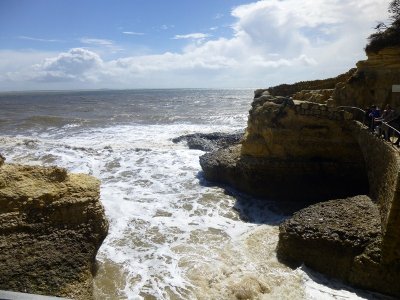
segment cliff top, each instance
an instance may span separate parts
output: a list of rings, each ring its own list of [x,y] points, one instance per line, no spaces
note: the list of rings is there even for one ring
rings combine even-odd
[[[353,74],[356,70],[354,67],[347,72],[336,77],[329,78],[327,79],[306,81],[302,81],[292,84],[283,84],[271,87],[268,88],[269,93],[274,96],[290,96],[303,90],[317,90],[330,89],[334,89],[337,83],[347,81]]]

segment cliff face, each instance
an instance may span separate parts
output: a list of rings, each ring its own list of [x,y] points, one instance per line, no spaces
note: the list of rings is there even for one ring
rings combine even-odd
[[[289,98],[272,96],[266,91],[257,91],[249,114],[248,125],[242,145],[237,146],[204,155],[199,159],[206,178],[212,180],[231,184],[241,190],[255,195],[278,200],[287,200],[297,202],[312,202],[368,192],[368,185],[364,163],[360,149],[350,131],[346,129],[345,122],[351,115],[326,106],[313,103],[297,101],[293,102]]]
[[[392,98],[392,85],[396,85],[400,84],[400,47],[391,47],[382,49],[377,53],[368,53],[368,60],[357,62],[357,71],[347,81],[337,84],[333,96],[334,104],[337,106],[342,105],[362,107],[362,108],[371,106],[373,104],[383,107],[386,104],[390,104],[393,108],[399,105],[398,100]]]
[[[341,279],[356,286],[389,294],[400,297],[400,287],[398,283],[400,279],[400,236],[399,232],[400,222],[400,194],[398,194],[400,173],[400,152],[390,144],[383,141],[364,128],[358,123],[351,123],[350,127],[362,150],[368,175],[370,190],[370,198],[364,195],[345,199],[327,201],[310,206],[298,212],[280,226],[280,233],[277,253],[282,260],[297,264],[303,263],[316,270]]]
[[[65,169],[54,167],[48,168],[5,164],[0,167],[0,269],[0,289],[40,294],[62,296],[77,299],[92,299],[92,277],[95,267],[95,256],[108,231],[108,223],[105,217],[103,208],[99,200],[99,181],[90,176],[81,174],[68,174]]]

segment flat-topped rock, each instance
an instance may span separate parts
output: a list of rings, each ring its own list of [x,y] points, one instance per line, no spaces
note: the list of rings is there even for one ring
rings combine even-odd
[[[0,169],[0,289],[46,295],[60,296],[76,299],[92,299],[92,278],[95,267],[95,256],[108,231],[108,223],[105,217],[103,208],[99,200],[99,181],[91,176],[80,174],[70,174],[64,169],[56,167],[44,167],[4,164]]]
[[[398,283],[400,278],[398,270],[399,262],[385,263],[382,258],[382,249],[381,244],[382,240],[381,225],[378,205],[367,196],[358,196],[350,198],[328,201],[312,205],[296,213],[280,225],[279,243],[277,249],[278,258],[295,266],[303,263],[313,269],[333,277],[339,278],[349,283],[362,288],[379,291],[398,296],[400,295],[400,287]]]

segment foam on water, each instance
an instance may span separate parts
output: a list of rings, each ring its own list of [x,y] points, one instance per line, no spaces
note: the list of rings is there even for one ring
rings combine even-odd
[[[98,253],[99,266],[95,281],[95,299],[375,299],[379,299],[379,295],[353,290],[311,272],[305,268],[293,270],[278,262],[275,250],[278,239],[278,224],[284,217],[275,211],[273,203],[260,201],[213,186],[202,178],[198,158],[203,152],[189,149],[183,144],[175,144],[170,140],[181,135],[202,132],[222,131],[228,132],[245,127],[246,115],[242,113],[225,114],[219,117],[210,113],[208,125],[197,125],[170,120],[169,124],[140,124],[81,127],[72,122],[61,127],[52,127],[40,132],[31,132],[27,135],[12,135],[0,137],[1,153],[6,156],[7,161],[28,164],[60,165],[71,171],[91,174],[101,179],[101,200],[104,205],[110,224],[109,234]]]

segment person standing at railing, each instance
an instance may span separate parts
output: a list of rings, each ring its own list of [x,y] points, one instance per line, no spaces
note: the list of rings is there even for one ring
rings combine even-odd
[[[376,126],[375,121],[376,120],[380,118],[380,110],[376,105],[372,105],[370,109],[370,112],[368,116],[369,116],[370,120],[370,124],[369,126],[371,131],[374,131]]]
[[[380,137],[383,135],[385,139],[385,140],[389,140],[389,137],[391,133],[391,128],[386,125],[393,117],[394,111],[389,104],[387,104],[381,116],[377,118],[374,119],[374,123],[377,132]]]

